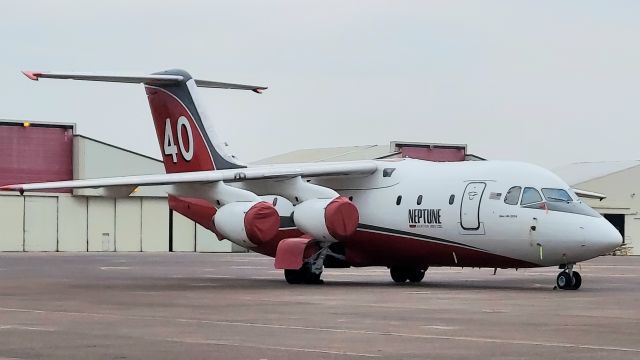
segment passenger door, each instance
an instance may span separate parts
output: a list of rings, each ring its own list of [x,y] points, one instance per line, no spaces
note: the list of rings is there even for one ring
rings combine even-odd
[[[482,182],[469,182],[465,188],[462,200],[461,199],[460,218],[460,224],[463,230],[470,231],[478,230],[481,228],[480,215],[480,207],[484,191],[486,187],[486,183]]]

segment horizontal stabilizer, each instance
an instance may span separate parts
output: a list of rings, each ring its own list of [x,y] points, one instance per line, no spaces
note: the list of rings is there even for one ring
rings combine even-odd
[[[262,91],[267,89],[267,87],[248,85],[234,84],[230,83],[216,82],[204,80],[195,80],[196,85],[199,87],[211,88],[232,89],[245,90],[249,90],[253,91],[257,93],[261,93]]]
[[[186,79],[181,75],[158,74],[144,75],[114,75],[91,73],[63,73],[53,72],[31,71],[23,71],[23,74],[32,80],[38,81],[40,78],[61,79],[107,82],[132,83],[138,83],[150,85],[164,85],[178,83]],[[246,85],[195,79],[195,83],[198,87],[226,89],[249,90],[259,93],[268,88],[262,86]]]
[[[133,83],[156,84],[166,84],[177,83],[183,80],[183,76],[177,75],[155,75],[125,76],[88,73],[60,73],[50,72],[24,71],[23,72],[29,79],[37,81],[41,78],[64,79],[109,82]]]

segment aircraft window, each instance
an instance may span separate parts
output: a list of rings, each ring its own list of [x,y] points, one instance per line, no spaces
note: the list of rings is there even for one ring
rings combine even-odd
[[[353,201],[353,196],[349,196],[348,200],[349,198],[349,201]]]
[[[400,205],[402,200],[402,197],[403,196],[399,195],[396,200],[396,205]]]
[[[423,198],[422,194],[421,196],[420,194],[417,199],[417,205],[421,205]]]
[[[450,194],[449,203],[450,205],[454,205],[453,204],[455,200],[455,196],[453,193],[451,196]]]
[[[544,188],[543,187],[542,192],[547,201],[552,202],[572,202],[573,200],[566,190],[560,189]]]
[[[383,171],[383,177],[391,177],[393,173],[396,169],[394,168],[384,168]]]
[[[543,201],[542,197],[536,188],[526,187],[523,192],[522,198],[521,201],[521,205],[526,205],[541,202]]]
[[[519,200],[522,188],[519,186],[514,186],[509,189],[506,194],[504,201],[506,204],[513,205],[517,205]]]

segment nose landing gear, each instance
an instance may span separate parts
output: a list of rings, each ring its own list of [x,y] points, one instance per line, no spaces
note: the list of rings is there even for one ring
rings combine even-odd
[[[557,279],[557,288],[564,290],[576,290],[580,288],[582,282],[581,275],[577,271],[573,271],[573,264],[568,264],[564,270],[558,274]]]

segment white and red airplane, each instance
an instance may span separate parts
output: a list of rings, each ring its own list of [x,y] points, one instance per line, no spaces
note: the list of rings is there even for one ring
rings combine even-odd
[[[582,278],[573,265],[611,251],[623,243],[621,235],[609,222],[580,200],[577,195],[597,197],[601,195],[572,189],[556,175],[540,167],[524,163],[499,161],[438,162],[409,159],[247,166],[225,151],[224,143],[219,140],[197,97],[197,87],[250,90],[260,94],[264,87],[195,80],[184,70],[169,70],[142,76],[127,76],[42,72],[24,72],[32,80],[44,78],[133,83],[144,84],[167,174],[104,178],[2,186],[2,190],[26,191],[71,188],[102,188],[112,196],[128,196],[139,186],[170,185],[169,202],[171,208],[214,232],[217,236],[259,253],[275,258],[275,267],[283,270],[288,283],[318,283],[324,267],[342,267],[387,266],[394,282],[420,282],[430,266],[517,268],[559,266],[562,270],[556,280],[560,289],[579,289]]]

